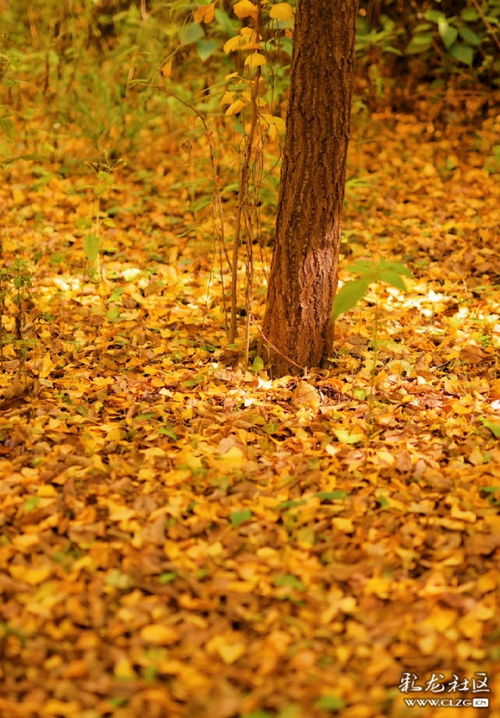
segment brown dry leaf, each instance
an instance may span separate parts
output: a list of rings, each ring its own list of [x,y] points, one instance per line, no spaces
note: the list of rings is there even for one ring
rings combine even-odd
[[[311,384],[302,380],[298,382],[298,383],[293,393],[292,398],[294,405],[299,408],[303,407],[314,411],[318,411],[321,404],[321,397],[319,391]]]

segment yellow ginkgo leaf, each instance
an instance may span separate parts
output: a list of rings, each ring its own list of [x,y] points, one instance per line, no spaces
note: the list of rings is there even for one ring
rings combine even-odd
[[[201,6],[194,11],[193,15],[193,19],[194,21],[199,23],[203,21],[205,14],[205,12],[206,6]]]
[[[22,534],[15,536],[12,540],[12,545],[17,549],[21,551],[27,551],[33,548],[39,541],[39,537],[34,534]]]
[[[249,54],[245,60],[245,65],[252,68],[261,66],[267,63],[265,56],[257,52]]]
[[[238,17],[242,19],[248,17],[257,17],[257,7],[249,0],[241,0],[232,7],[234,12]]]
[[[213,21],[215,16],[215,3],[211,3],[200,7],[194,12],[194,22],[202,22],[207,24]]]
[[[230,116],[234,115],[241,111],[244,108],[245,104],[242,100],[237,100],[231,104],[228,108],[225,113],[225,115]]]
[[[9,570],[11,575],[17,580],[23,581],[31,585],[38,585],[47,579],[51,573],[51,567],[41,567],[37,568],[27,567],[23,565],[12,565]]]
[[[240,658],[244,654],[245,650],[245,644],[242,642],[230,645],[228,644],[223,644],[218,647],[218,652],[224,662],[228,665],[230,665]]]
[[[274,19],[281,20],[288,20],[292,19],[293,15],[293,9],[289,3],[281,2],[276,4],[271,8],[270,13],[270,17]]]
[[[143,640],[158,645],[169,645],[175,643],[179,638],[177,631],[170,627],[160,624],[152,624],[144,627],[140,630],[140,635]]]
[[[243,27],[240,31],[241,40],[240,41],[239,49],[245,50],[248,49],[259,49],[260,47],[259,37],[255,30],[249,27]]]
[[[228,91],[226,91],[221,99],[220,104],[221,105],[230,105],[234,100],[234,96],[232,92]]]
[[[285,121],[280,117],[272,115],[267,113],[263,113],[262,118],[270,125],[276,127],[277,131],[283,132],[285,129]]]
[[[352,532],[354,530],[353,523],[351,519],[341,517],[337,517],[332,519],[332,525],[340,531],[348,533]]]
[[[118,678],[123,680],[127,679],[128,680],[132,679],[136,677],[136,675],[130,662],[127,658],[123,657],[116,662],[114,669],[114,675]]]
[[[214,636],[206,645],[207,651],[210,653],[217,653],[227,665],[230,665],[237,661],[245,652],[245,644],[240,641],[234,641],[233,637],[223,636]]]
[[[109,516],[110,521],[127,521],[136,515],[136,511],[124,505],[122,505],[115,503],[111,502],[108,504]]]
[[[163,77],[168,78],[171,76],[172,72],[172,60],[170,59],[163,65],[161,69],[161,73]]]
[[[227,40],[223,47],[224,53],[228,54],[233,51],[239,49],[241,45],[241,38],[239,35],[234,37]]]
[[[47,378],[50,374],[55,365],[52,361],[50,354],[47,352],[43,358],[39,373],[39,378]]]
[[[229,450],[222,454],[221,455],[219,461],[228,469],[234,470],[242,468],[246,461],[245,457],[241,449],[236,446],[232,446]],[[240,101],[243,107],[245,103]],[[233,105],[237,105],[236,101]]]

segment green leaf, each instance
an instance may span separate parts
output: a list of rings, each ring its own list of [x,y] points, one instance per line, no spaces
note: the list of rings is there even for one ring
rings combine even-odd
[[[468,27],[464,26],[465,27],[461,27],[459,31],[461,36],[468,45],[473,46],[477,46],[481,44],[481,38],[472,30]]]
[[[346,270],[350,273],[366,274],[373,271],[376,265],[373,261],[367,260],[361,260],[354,262],[347,266]]]
[[[467,7],[462,10],[461,14],[461,18],[466,21],[469,22],[474,21],[478,19],[479,15],[476,9],[471,7]]]
[[[241,511],[235,511],[230,514],[231,523],[233,527],[238,527],[242,524],[249,520],[252,516],[252,511],[248,509],[245,509]]]
[[[383,47],[383,51],[391,53],[400,56],[404,55],[403,54],[399,49],[394,47],[390,45],[387,45]]]
[[[183,27],[180,33],[180,40],[182,45],[196,43],[204,37],[204,31],[202,27],[199,23],[194,22],[184,27]]]
[[[493,506],[497,506],[500,505],[500,496],[499,494],[500,490],[500,486],[485,486],[480,488],[480,493],[484,494],[484,498]]]
[[[480,420],[484,426],[490,430],[496,438],[500,438],[500,424],[497,424],[483,417],[480,417]]]
[[[0,129],[9,139],[13,138],[15,131],[15,127],[14,123],[11,119],[7,118],[0,118]]]
[[[412,277],[412,272],[404,265],[397,262],[387,261],[383,261],[378,264],[381,269],[387,269],[396,272],[405,276]]]
[[[406,287],[405,283],[399,274],[393,270],[387,269],[382,269],[380,272],[380,279],[402,291],[406,291]]]
[[[452,26],[448,24],[446,19],[443,18],[438,21],[438,27],[439,33],[442,39],[444,44],[447,49],[451,47],[456,40],[458,35],[458,30]]]
[[[277,510],[284,510],[308,503],[306,501],[302,499],[303,500],[291,500],[285,501],[279,504],[275,507],[273,507]]]
[[[283,37],[284,38],[280,38],[280,47],[282,51],[286,54],[291,57],[293,48],[293,42],[291,38]]]
[[[315,493],[316,497],[326,500],[337,500],[346,498],[349,495],[347,491],[339,490],[329,491]]]
[[[105,579],[106,585],[112,586],[121,589],[131,588],[132,584],[132,579],[126,574],[121,573],[119,569],[112,569],[108,574]]]
[[[155,681],[157,677],[158,673],[157,669],[153,666],[145,666],[142,670],[142,674],[145,680],[150,681]]]
[[[323,695],[315,704],[315,708],[322,710],[333,712],[339,711],[346,707],[345,701],[341,698],[336,696],[328,695]]]
[[[113,289],[113,291],[110,296],[107,300],[108,303],[116,303],[120,301],[122,293],[124,292],[124,288],[118,287]]]
[[[158,415],[154,412],[146,412],[139,414],[134,417],[134,420],[148,420],[156,417]]]
[[[432,22],[438,23],[440,20],[444,20],[445,18],[444,14],[440,11],[434,10],[429,10],[424,13],[424,18]]]
[[[217,23],[224,33],[230,37],[237,33],[238,25],[238,21],[231,18],[224,10],[217,8],[215,11],[215,18]]]
[[[448,50],[453,57],[459,61],[467,65],[471,66],[473,62],[474,52],[473,48],[467,45],[460,43],[454,43]]]
[[[431,45],[433,37],[431,34],[425,34],[421,35],[418,35],[412,38],[406,48],[405,53],[408,54],[417,54],[422,53],[427,51]]]
[[[294,704],[289,704],[282,709],[276,718],[300,718],[300,714],[301,715],[299,706]]]
[[[41,498],[37,496],[33,496],[33,497],[28,498],[24,503],[22,508],[23,512],[27,513],[30,512],[36,508],[39,504],[41,500]]]
[[[273,580],[273,584],[278,587],[286,586],[295,589],[299,591],[304,591],[305,587],[303,583],[295,576],[291,574],[282,574],[284,575],[276,576]]]
[[[415,26],[413,30],[414,33],[420,33],[424,31],[426,31],[432,28],[431,24],[427,22],[423,22],[425,23],[420,23]]]
[[[214,40],[208,39],[203,39],[195,43],[196,50],[198,55],[204,63],[209,57],[213,55],[220,45],[220,43]]]
[[[338,428],[339,429],[334,429],[334,433],[340,443],[349,444],[354,444],[359,442],[363,440],[363,434],[356,432],[351,432],[346,429]]]
[[[370,282],[365,278],[361,279],[353,280],[343,285],[343,286],[337,294],[334,301],[332,313],[333,322],[342,314],[346,312],[356,305],[358,301],[364,297],[368,290]]]
[[[264,361],[261,357],[257,355],[254,359],[251,368],[252,371],[256,373],[260,372],[264,367]]]
[[[2,159],[0,162],[1,165],[5,166],[13,162],[20,160],[20,159],[33,161],[38,162],[44,161],[45,159],[43,156],[31,154],[24,154],[22,155],[12,156]],[[4,80],[4,85],[6,84]]]
[[[163,584],[167,584],[173,581],[177,577],[177,573],[175,572],[168,572],[161,574],[158,579],[159,583]]]
[[[108,321],[112,322],[116,322],[120,321],[120,309],[117,307],[112,307],[106,312],[105,317]]]
[[[54,266],[63,262],[66,261],[67,256],[65,252],[53,252],[49,257],[49,263],[53,266]]]
[[[305,526],[298,530],[296,537],[297,541],[304,544],[311,546],[315,545],[315,533],[313,528]]]
[[[280,424],[274,421],[272,421],[262,427],[265,432],[271,435],[277,432],[280,427]]]
[[[367,391],[365,389],[361,388],[355,388],[353,391],[353,395],[358,399],[362,401],[366,399],[367,395]]]
[[[164,425],[159,428],[158,433],[162,435],[164,435],[168,437],[174,441],[177,441],[178,437],[172,426],[168,421]]]
[[[129,699],[125,697],[113,697],[108,699],[107,698],[107,702],[114,707],[122,707],[127,705],[129,701]]]
[[[99,237],[93,233],[89,233],[84,239],[84,249],[88,262],[93,263],[97,261],[99,254]]]

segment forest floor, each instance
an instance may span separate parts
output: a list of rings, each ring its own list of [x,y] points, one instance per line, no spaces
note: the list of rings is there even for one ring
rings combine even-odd
[[[486,716],[474,708],[408,707],[407,698],[488,698],[491,715],[500,716],[500,683],[493,670],[500,657],[497,597],[500,530],[498,483],[500,385],[494,333],[499,320],[493,287],[500,195],[493,171],[496,124],[490,115],[468,123],[457,109],[448,110],[448,126],[424,112],[418,115],[382,113],[354,123],[342,267],[354,259],[388,259],[405,263],[413,271],[405,293],[382,285],[339,321],[331,370],[313,371],[303,378],[269,379],[258,364],[244,368],[244,317],[237,347],[227,349],[218,283],[212,269],[208,207],[195,217],[186,208],[196,197],[186,184],[205,148],[201,140],[186,159],[172,138],[145,148],[114,174],[114,185],[101,200],[110,220],[101,223],[100,283],[85,279],[84,238],[93,209],[95,176],[34,173],[34,161],[13,162],[0,189],[6,261],[26,258],[16,271],[33,283],[20,288],[27,356],[24,369],[16,357],[22,346],[5,346],[1,384],[0,584],[1,718],[73,717],[78,718],[321,718],[336,713],[345,718]],[[264,269],[257,261],[251,334],[256,338],[265,298]],[[5,327],[13,332],[17,288],[5,299]],[[403,692],[402,674],[410,673],[425,692]],[[272,212],[264,210],[264,232],[272,235]],[[453,673],[463,682],[453,694]]]

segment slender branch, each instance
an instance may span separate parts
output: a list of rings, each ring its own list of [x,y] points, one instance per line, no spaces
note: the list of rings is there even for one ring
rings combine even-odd
[[[192,111],[201,122],[207,139],[211,169],[213,189],[212,220],[214,230],[214,234],[218,234],[219,242],[220,270],[222,293],[222,300],[226,332],[228,324],[226,300],[224,283],[223,262],[223,254],[231,272],[232,266],[225,243],[224,221],[222,203],[219,187],[218,177],[215,159],[215,153],[211,137],[211,132],[205,117],[196,107],[181,98],[173,92],[164,88],[160,88],[163,90],[177,101]],[[219,229],[216,232],[216,218],[218,218]]]
[[[265,343],[272,348],[274,352],[281,356],[291,364],[295,366],[304,372],[306,368],[296,362],[291,358],[285,354],[280,351],[263,333],[259,325],[256,321],[255,316],[250,312],[249,312],[256,325],[258,331]]]
[[[241,168],[238,201],[232,259],[231,300],[229,343],[234,343],[237,331],[237,305],[238,283],[238,263],[239,249],[241,242],[242,221],[244,208],[247,198],[250,166],[252,150],[258,121],[258,108],[257,104],[261,67],[257,68],[251,95],[251,108],[252,112],[250,128],[246,141],[245,151]],[[258,39],[260,34],[261,0],[257,0],[256,33]]]
[[[472,0],[475,7],[483,22],[489,31],[496,45],[500,50],[500,42],[498,38],[496,29],[493,27],[485,15],[478,1],[476,0]]]

